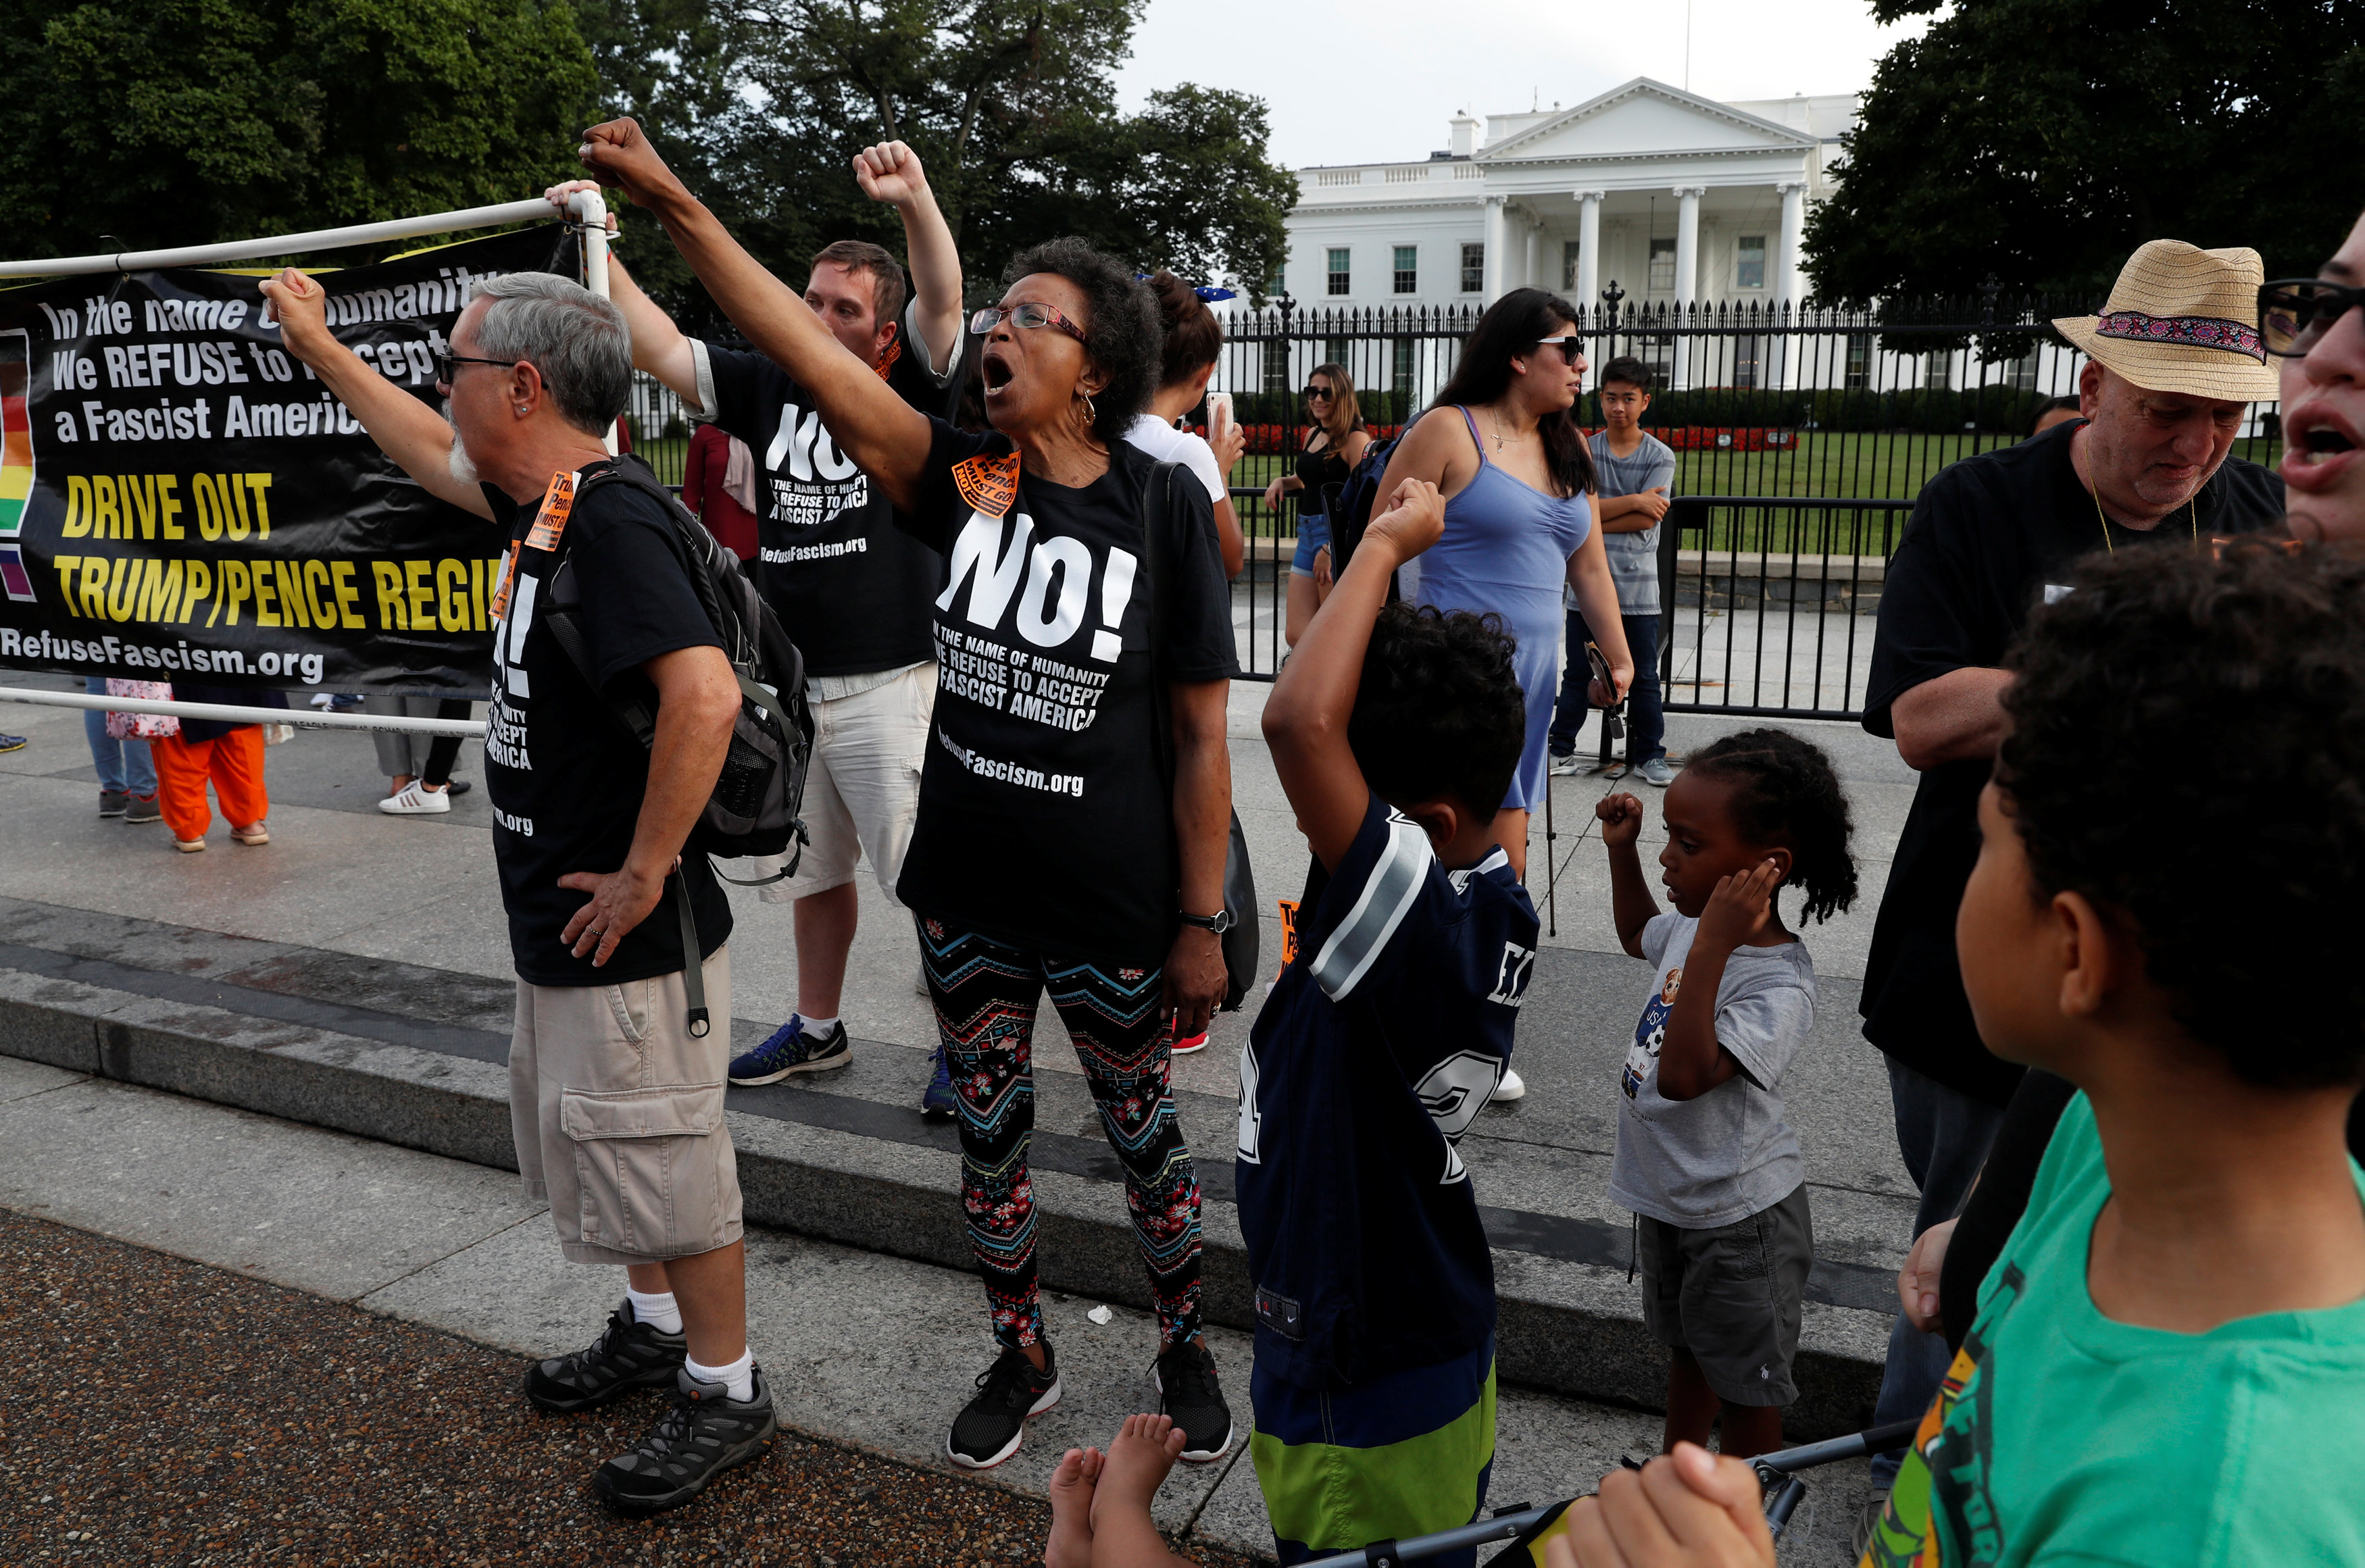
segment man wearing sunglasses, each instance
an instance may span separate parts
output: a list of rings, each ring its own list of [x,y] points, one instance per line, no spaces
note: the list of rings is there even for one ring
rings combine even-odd
[[[2365,217],[2361,217],[2343,244],[2313,278],[2270,282],[2260,289],[2259,327],[2267,351],[2279,358],[2284,454],[2280,471],[2287,486],[2288,524],[2296,536],[2313,539],[2365,538]]]
[[[689,337],[611,261],[611,294],[632,327],[634,364],[678,393],[693,415],[746,443],[759,465],[757,584],[805,659],[817,734],[801,815],[811,834],[796,876],[761,890],[764,902],[794,903],[797,1008],[778,1031],[731,1063],[731,1081],[750,1086],[846,1066],[851,1055],[839,1000],[857,920],[857,865],[865,857],[891,903],[912,831],[936,680],[930,609],[943,566],[938,555],[893,525],[885,494],[834,442],[809,392],[765,357]],[[952,418],[964,379],[960,259],[916,154],[900,141],[868,148],[853,161],[864,194],[897,208],[902,220],[913,291],[906,303],[904,271],[883,248],[861,241],[839,241],[814,255],[804,299],[836,338],[920,412]],[[922,1109],[948,1118],[956,1109],[939,1052]],[[574,182],[548,192],[555,205],[594,182]]]

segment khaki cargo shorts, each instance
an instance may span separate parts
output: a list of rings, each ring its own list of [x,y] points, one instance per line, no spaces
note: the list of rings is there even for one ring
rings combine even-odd
[[[742,1236],[741,1195],[723,1108],[730,1041],[730,971],[727,945],[704,961],[703,977],[713,1028],[703,1040],[689,1036],[682,973],[612,985],[550,988],[520,981],[510,1062],[513,1138],[528,1199],[548,1202],[565,1256],[576,1262],[633,1264],[692,1256],[729,1246]]]

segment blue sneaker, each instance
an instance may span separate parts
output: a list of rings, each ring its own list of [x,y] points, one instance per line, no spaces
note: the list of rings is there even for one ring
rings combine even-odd
[[[801,1018],[792,1014],[791,1018],[757,1047],[732,1060],[727,1073],[731,1083],[742,1086],[759,1086],[775,1082],[794,1074],[842,1068],[850,1061],[850,1043],[842,1019],[824,1036],[806,1036]]]
[[[941,1043],[933,1055],[932,1076],[924,1092],[921,1104],[924,1118],[947,1120],[956,1118],[958,1114],[958,1103],[952,1089],[946,1055]]]

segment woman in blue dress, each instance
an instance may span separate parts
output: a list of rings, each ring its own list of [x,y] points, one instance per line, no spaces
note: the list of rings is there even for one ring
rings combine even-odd
[[[1517,666],[1528,709],[1527,745],[1496,824],[1496,838],[1524,879],[1529,814],[1541,806],[1546,786],[1546,743],[1557,686],[1564,582],[1572,588],[1611,670],[1615,694],[1592,687],[1598,706],[1621,699],[1633,675],[1600,532],[1592,525],[1593,466],[1574,412],[1586,367],[1570,304],[1547,291],[1524,287],[1507,294],[1484,314],[1466,341],[1455,373],[1393,454],[1378,492],[1384,497],[1407,477],[1435,483],[1446,498],[1444,536],[1404,574],[1407,597],[1436,608],[1496,613],[1518,642]]]

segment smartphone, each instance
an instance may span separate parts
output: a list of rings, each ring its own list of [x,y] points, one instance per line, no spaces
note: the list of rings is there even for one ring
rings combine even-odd
[[[1233,395],[1227,391],[1218,392],[1211,391],[1206,395],[1207,426],[1211,442],[1223,430],[1234,423]]]

